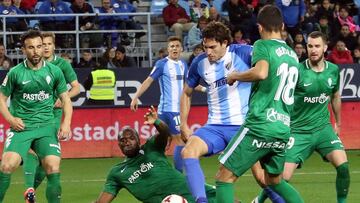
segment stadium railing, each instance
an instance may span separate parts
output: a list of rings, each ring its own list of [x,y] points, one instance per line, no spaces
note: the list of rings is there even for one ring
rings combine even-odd
[[[120,13],[104,14],[100,13],[80,14],[39,14],[11,15],[1,15],[0,18],[2,21],[2,28],[0,31],[0,35],[2,35],[4,47],[7,48],[7,42],[8,36],[17,35],[23,34],[23,31],[8,31],[6,26],[6,22],[7,18],[25,18],[29,23],[31,20],[32,26],[36,25],[33,22],[40,17],[50,17],[71,16],[75,18],[75,30],[59,31],[51,31],[57,34],[75,34],[75,48],[61,49],[56,51],[67,51],[74,55],[77,62],[79,62],[81,55],[80,38],[82,34],[103,33],[127,33],[131,34],[138,33],[146,33],[147,37],[147,47],[136,47],[136,44],[129,48],[128,46],[127,50],[129,51],[128,56],[137,57],[141,57],[148,59],[148,66],[152,68],[153,58],[153,53],[151,41],[151,17],[152,13],[146,12],[138,12],[136,13]],[[145,29],[135,30],[86,30],[84,31],[80,30],[79,22],[79,18],[83,16],[125,16],[146,16],[146,24]],[[14,53],[15,60],[22,58],[21,50],[17,49],[12,50],[8,50],[9,54]],[[88,49],[95,49],[95,54],[102,53],[104,48],[85,48]],[[27,27],[31,28],[30,26]]]

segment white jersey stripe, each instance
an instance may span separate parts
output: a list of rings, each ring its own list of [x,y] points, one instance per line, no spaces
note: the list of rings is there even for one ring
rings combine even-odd
[[[249,130],[248,128],[243,128],[243,129],[240,135],[231,146],[231,148],[227,151],[225,153],[221,158],[220,161],[221,164],[224,164],[226,161],[235,150],[237,147],[241,142]]]

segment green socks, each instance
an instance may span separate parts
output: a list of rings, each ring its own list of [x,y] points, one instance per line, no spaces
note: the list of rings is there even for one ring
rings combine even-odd
[[[0,172],[0,203],[2,203],[6,192],[10,184],[11,174],[6,174],[2,172]]]
[[[39,160],[37,156],[37,155],[31,153],[27,153],[27,155],[26,159],[23,164],[24,177],[25,185],[26,188],[33,188],[34,186],[34,182],[35,178],[36,170],[39,165]]]
[[[38,165],[36,169],[35,178],[34,187],[35,189],[39,186],[46,176],[46,172],[45,171],[41,165]]]
[[[337,201],[339,203],[346,203],[346,200],[350,183],[350,178],[348,162],[342,164],[336,168],[337,173],[336,180]]]
[[[234,201],[234,188],[233,183],[228,183],[216,181],[216,198],[217,202],[226,203],[233,203]]]
[[[260,194],[258,196],[258,203],[264,203],[265,201],[268,197],[268,196],[265,190],[261,190]]]
[[[48,203],[60,203],[61,194],[60,177],[60,173],[53,173],[55,174],[51,174],[47,175],[48,182],[46,190],[46,197],[48,201]]]
[[[304,202],[299,193],[289,184],[286,181],[282,180],[281,181],[279,184],[275,185],[270,185],[269,187],[277,193],[284,199],[286,203],[302,203]]]

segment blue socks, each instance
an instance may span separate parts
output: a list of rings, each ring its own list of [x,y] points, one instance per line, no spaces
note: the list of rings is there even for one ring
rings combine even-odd
[[[183,160],[181,154],[181,152],[184,147],[185,146],[181,146],[177,145],[176,147],[175,145],[173,156],[175,169],[182,173],[183,171]]]
[[[286,203],[284,199],[275,192],[269,187],[265,187],[267,188],[264,188],[264,190],[268,196],[270,200],[274,203]]]
[[[184,166],[185,168],[187,181],[188,185],[193,197],[197,200],[199,199],[203,201],[205,199],[206,201],[205,182],[205,178],[202,170],[200,166],[199,159],[191,158],[188,158],[184,159]]]

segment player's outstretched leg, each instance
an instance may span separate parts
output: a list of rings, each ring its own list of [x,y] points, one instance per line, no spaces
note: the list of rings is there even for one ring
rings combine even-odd
[[[350,181],[349,165],[348,162],[346,162],[337,167],[336,168],[336,186],[337,202],[340,203],[345,203],[349,191]]]
[[[47,176],[48,182],[46,190],[46,197],[48,201],[48,203],[60,203],[61,193],[60,177],[60,173],[55,173],[51,174],[48,174]]]
[[[289,184],[286,181],[282,180],[277,184],[269,185],[269,187],[277,193],[282,197],[283,197],[286,203],[302,203],[304,202],[299,193]]]
[[[176,169],[180,172],[181,172],[182,174],[184,165],[183,160],[181,154],[181,152],[184,147],[184,146],[177,145],[176,147],[175,145],[174,151],[173,158],[175,169]]]
[[[11,174],[7,173],[2,173],[4,172],[0,171],[0,203],[2,203],[6,192],[10,184],[11,176]]]
[[[34,188],[34,183],[36,170],[37,168],[40,164],[38,157],[31,149],[27,154],[27,157],[23,164],[23,166],[25,185],[26,189],[30,188]]]
[[[46,176],[46,172],[45,171],[41,165],[38,165],[36,169],[35,175],[34,188],[37,189],[38,187],[42,182]]]

